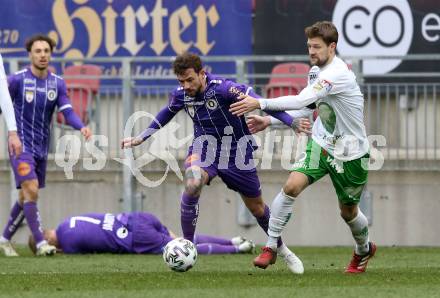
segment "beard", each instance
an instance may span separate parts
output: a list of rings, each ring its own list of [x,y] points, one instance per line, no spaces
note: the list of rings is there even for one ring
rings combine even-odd
[[[202,87],[200,86],[196,89],[191,90],[188,92],[189,91],[185,91],[186,94],[191,97],[195,97],[199,95],[200,93],[201,95],[201,91]]]
[[[316,66],[321,67],[327,64],[328,60],[328,58],[327,58],[323,60],[322,60],[318,58],[314,58],[315,60],[315,62],[312,62],[312,59],[310,59],[310,63],[312,66]]]

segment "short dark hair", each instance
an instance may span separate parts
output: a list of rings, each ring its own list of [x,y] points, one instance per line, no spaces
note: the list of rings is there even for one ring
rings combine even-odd
[[[25,47],[27,51],[27,52],[31,52],[32,47],[35,41],[44,41],[48,43],[50,47],[51,52],[53,52],[53,48],[56,46],[56,42],[51,38],[45,35],[41,34],[36,34],[27,39],[25,43]]]
[[[337,43],[338,41],[338,33],[337,29],[333,23],[329,21],[319,21],[310,26],[305,28],[305,34],[307,38],[310,38],[321,37],[326,44],[329,45],[333,42]]]
[[[190,52],[186,52],[182,54],[177,56],[173,63],[173,70],[176,75],[180,75],[184,74],[187,69],[194,69],[195,72],[198,73],[203,69],[201,58],[196,54]]]

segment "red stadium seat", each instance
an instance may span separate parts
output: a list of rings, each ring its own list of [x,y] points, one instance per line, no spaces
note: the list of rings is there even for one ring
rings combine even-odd
[[[91,106],[93,97],[98,93],[100,86],[100,78],[102,71],[100,67],[96,65],[74,65],[65,68],[64,75],[69,97],[71,101],[74,110],[86,126],[89,123],[90,119]],[[65,124],[65,120],[62,113],[58,113],[57,118],[57,122],[61,124]]]
[[[270,98],[288,95],[294,95],[299,93],[303,88],[307,86],[307,75],[310,68],[308,64],[304,63],[293,63],[282,63],[275,66],[272,70],[271,76],[269,82],[265,87],[267,97]]]

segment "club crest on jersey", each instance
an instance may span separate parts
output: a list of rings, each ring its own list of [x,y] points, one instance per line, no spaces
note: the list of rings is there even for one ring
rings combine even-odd
[[[28,103],[31,103],[33,101],[34,97],[34,92],[32,91],[25,91],[25,98]]]
[[[206,102],[206,107],[211,110],[213,110],[217,109],[218,105],[217,101],[215,99],[211,99]]]
[[[47,96],[48,100],[52,101],[56,99],[57,95],[57,94],[55,90],[50,90],[47,92]]]

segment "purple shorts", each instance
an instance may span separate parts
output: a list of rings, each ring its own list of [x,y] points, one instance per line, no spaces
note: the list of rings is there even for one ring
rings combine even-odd
[[[198,166],[208,173],[210,182],[217,174],[226,185],[230,189],[235,191],[248,198],[258,198],[261,194],[261,187],[255,166],[248,170],[239,169],[233,161],[228,163],[227,168],[219,169],[219,162],[217,156],[214,161],[208,165],[206,165],[206,154],[200,154],[193,152],[193,148],[191,146],[189,149],[188,155],[185,161],[185,169],[186,169],[192,166]],[[251,158],[252,156],[252,152],[247,152],[247,156]]]
[[[15,176],[16,186],[17,189],[21,189],[21,184],[25,181],[29,180],[38,179],[39,188],[45,188],[45,183],[47,160],[45,159],[37,159],[32,156],[32,154],[26,152],[22,152],[18,157],[10,156],[10,162]]]

